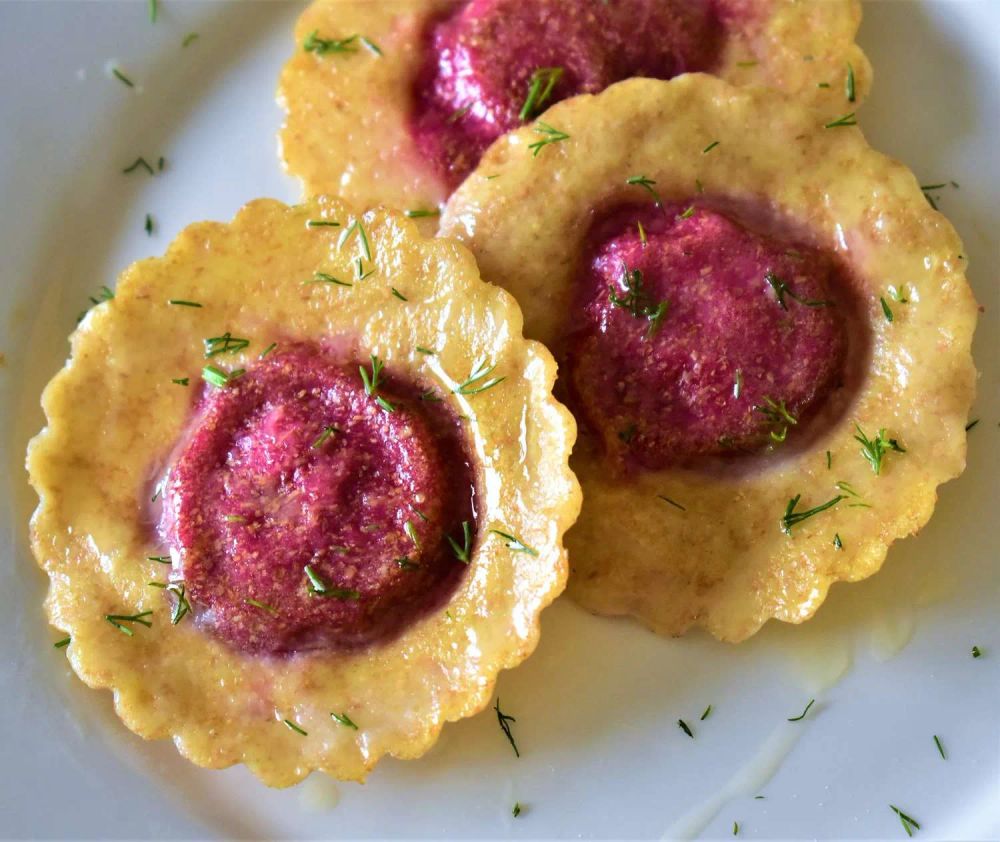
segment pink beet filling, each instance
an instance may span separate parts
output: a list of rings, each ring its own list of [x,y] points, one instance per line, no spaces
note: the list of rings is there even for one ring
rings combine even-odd
[[[463,521],[473,522],[473,472],[456,422],[443,405],[419,401],[420,390],[383,372],[377,393],[396,407],[389,413],[366,393],[357,366],[311,346],[299,345],[271,354],[225,388],[208,388],[193,428],[181,446],[164,489],[160,532],[174,559],[173,579],[182,579],[199,624],[239,650],[257,653],[288,653],[301,650],[358,648],[391,636],[447,599],[466,570],[446,541],[449,534],[462,543]]]
[[[423,67],[416,80],[411,130],[420,151],[454,187],[473,169],[484,151],[497,137],[531,119],[554,102],[581,93],[597,93],[614,82],[635,76],[667,79],[684,72],[713,68],[723,35],[711,0],[532,0],[466,0],[429,26]],[[561,68],[561,74],[544,102],[521,117],[535,72],[547,68]]]
[[[708,457],[755,451],[800,437],[833,391],[842,386],[848,342],[849,288],[836,261],[808,246],[788,243],[753,232],[722,213],[699,207],[692,213],[680,204],[659,209],[649,205],[616,210],[595,224],[582,271],[579,306],[568,342],[568,366],[572,398],[589,427],[598,433],[611,457],[627,465],[651,469],[696,463]]]

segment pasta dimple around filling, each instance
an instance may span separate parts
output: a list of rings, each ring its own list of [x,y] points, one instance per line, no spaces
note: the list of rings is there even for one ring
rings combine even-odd
[[[388,638],[445,601],[467,569],[446,541],[451,534],[461,543],[465,527],[474,535],[473,470],[462,441],[457,419],[443,404],[420,400],[423,389],[387,372],[376,355],[365,365],[309,343],[282,347],[227,384],[208,388],[164,485],[159,531],[174,561],[172,598],[187,601],[200,626],[241,651],[276,654],[319,649],[352,649]]]

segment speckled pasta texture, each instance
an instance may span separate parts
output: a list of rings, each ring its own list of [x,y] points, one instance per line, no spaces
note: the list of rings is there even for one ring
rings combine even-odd
[[[919,531],[933,513],[938,485],[958,475],[965,466],[967,414],[974,395],[975,369],[969,352],[978,309],[966,280],[963,247],[950,223],[929,205],[907,167],[869,148],[859,128],[839,119],[841,107],[812,108],[760,89],[741,89],[709,76],[690,75],[667,82],[629,79],[596,96],[579,97],[556,105],[539,118],[570,137],[531,154],[539,135],[531,125],[500,139],[450,200],[442,217],[442,233],[462,240],[476,256],[484,277],[509,289],[523,306],[526,335],[557,347],[571,312],[578,263],[594,208],[642,199],[642,190],[625,182],[639,172],[653,181],[664,201],[747,205],[844,262],[854,279],[867,349],[852,402],[819,438],[803,448],[777,449],[730,471],[665,470],[641,472],[626,479],[612,476],[584,433],[572,462],[586,495],[581,518],[567,537],[571,560],[570,595],[599,615],[632,615],[661,634],[676,635],[700,625],[722,640],[743,641],[770,618],[799,623],[813,615],[833,582],[861,580],[879,570],[891,542]],[[907,451],[886,453],[878,475],[860,452],[858,426],[873,438],[882,427]],[[797,513],[841,497],[832,507],[783,531],[783,514],[797,496]]]
[[[562,536],[578,514],[581,492],[566,463],[576,434],[573,418],[551,395],[556,366],[543,345],[522,338],[520,310],[510,293],[482,282],[470,253],[453,241],[423,239],[409,220],[383,210],[356,216],[338,201],[320,198],[295,208],[267,200],[251,202],[228,224],[204,222],[185,228],[163,257],[137,262],[121,275],[113,299],[94,307],[72,336],[72,357],[43,393],[48,426],[31,442],[27,468],[41,501],[31,524],[34,553],[51,580],[46,605],[52,624],[72,637],[67,654],[74,670],[89,686],[112,690],[118,715],[131,730],[148,739],[172,738],[183,755],[203,767],[222,767],[241,762],[269,786],[289,786],[316,769],[342,779],[361,780],[383,755],[416,758],[434,743],[444,723],[474,714],[487,704],[499,670],[518,665],[537,646],[540,612],[564,589],[567,565]],[[169,598],[149,585],[163,570],[146,558],[162,553],[152,526],[149,493],[187,422],[205,361],[203,340],[224,330],[255,339],[250,347],[226,358],[231,367],[250,366],[269,342],[340,339],[386,360],[386,365],[439,389],[463,422],[479,481],[478,534],[469,569],[449,602],[389,641],[349,655],[317,651],[279,658],[253,657],[228,648],[188,619],[172,626]],[[480,360],[488,360],[503,383],[477,395],[453,393]],[[374,273],[351,286],[303,283],[320,271],[348,279],[367,248]],[[129,636],[104,617],[146,613],[150,627],[128,622]],[[534,552],[517,551],[491,529],[515,535]],[[347,714],[357,729],[338,723],[330,714]],[[390,294],[391,285],[405,291],[406,302]],[[194,301],[199,307],[171,305],[170,300]],[[313,228],[307,219],[339,224]]]
[[[301,180],[306,195],[334,193],[365,208],[378,204],[405,209],[434,209],[448,197],[449,189],[414,146],[406,123],[413,105],[413,87],[423,59],[425,29],[434,18],[456,4],[444,0],[319,0],[308,7],[296,24],[294,52],[281,73],[277,99],[288,114],[280,133],[281,158],[289,172]],[[747,22],[728,29],[715,73],[735,85],[764,86],[796,95],[804,101],[823,104],[830,112],[846,113],[860,106],[870,89],[872,73],[868,60],[854,41],[861,19],[861,0],[726,0],[733,14]],[[378,53],[355,39],[349,52],[308,52],[302,47],[312,32],[326,38],[342,39],[362,35],[378,47]],[[848,99],[848,76],[853,80]]]

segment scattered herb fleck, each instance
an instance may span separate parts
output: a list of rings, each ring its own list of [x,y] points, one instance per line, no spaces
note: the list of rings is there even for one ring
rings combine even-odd
[[[837,550],[843,550],[843,544],[838,532],[834,534],[833,545]]]
[[[845,95],[848,102],[853,103],[856,101],[856,88],[855,75],[853,67],[849,62],[847,65],[847,74],[845,82]]]
[[[537,157],[543,148],[548,145],[564,141],[571,137],[569,135],[553,127],[546,123],[539,121],[533,130],[543,138],[529,145],[528,148],[532,150],[533,157]]]
[[[373,41],[367,37],[361,35],[360,41],[370,52],[379,57],[383,56],[383,52],[379,46]]]
[[[629,176],[626,180],[626,184],[635,186],[639,186],[646,190],[653,198],[655,203],[658,207],[662,205],[661,199],[654,187],[656,181],[648,178],[644,175]]]
[[[186,48],[192,43],[199,38],[198,33],[192,32],[185,36],[182,42],[182,47]]]
[[[162,564],[171,564],[172,562],[170,556],[147,556],[146,558],[147,560]]]
[[[421,566],[407,557],[400,557],[395,560],[396,565],[401,569],[408,570],[418,569]]]
[[[732,834],[733,836],[737,836],[739,832],[740,828],[740,827],[739,823],[734,821],[733,826]]]
[[[815,702],[815,699],[811,699],[808,703],[805,708],[801,714],[795,717],[788,718],[788,722],[795,722],[803,720]]]
[[[909,816],[894,805],[889,805],[891,809],[900,819],[902,825],[908,837],[913,837],[913,829],[920,830],[920,825],[916,820]]]
[[[267,356],[277,348],[277,342],[273,342],[265,348],[263,352],[259,355],[258,359],[263,359]]]
[[[398,291],[395,287],[391,287],[391,294],[395,297],[404,302],[408,302],[408,298]]]
[[[319,37],[318,30],[312,30],[303,41],[303,49],[307,52],[312,52],[318,55],[324,55],[328,53],[352,53],[357,51],[356,43],[359,36],[355,34],[343,39],[328,39]]]
[[[137,614],[129,615],[106,614],[105,619],[125,635],[130,637],[134,636],[134,630],[126,623],[136,623],[144,626],[148,628],[152,628],[152,622],[144,618],[152,615],[153,611],[146,611]]]
[[[250,345],[250,341],[244,338],[234,337],[228,331],[220,336],[208,338],[203,340],[205,348],[205,357],[210,358],[219,354],[226,353],[235,353],[243,350]]]
[[[490,375],[495,368],[495,364],[488,366],[483,358],[473,369],[469,377],[453,390],[453,393],[469,396],[481,393],[495,386],[504,381],[506,377],[495,377],[481,382]]]
[[[905,449],[900,445],[896,439],[887,437],[886,428],[880,428],[874,439],[869,439],[860,426],[856,423],[857,434],[853,438],[862,445],[861,454],[868,462],[876,475],[880,475],[884,457],[889,452],[906,453]]]
[[[679,727],[688,737],[693,739],[694,735],[691,729],[683,719],[678,719],[677,723]]]
[[[187,300],[175,299],[168,299],[167,304],[174,306],[181,306],[193,308],[201,308],[204,306],[200,303]]]
[[[340,223],[334,220],[314,219],[307,219],[306,224],[307,228],[334,227],[340,227]]]
[[[339,714],[331,712],[330,716],[339,724],[353,730],[358,730],[358,727],[348,715],[347,713],[341,713]]]
[[[977,659],[982,657],[983,653],[982,649],[977,645],[973,645],[971,651],[972,657]]]
[[[227,386],[234,380],[245,374],[245,369],[238,369],[228,372],[214,365],[205,365],[202,371],[202,378],[211,385],[219,388],[223,388]]]
[[[702,151],[702,154],[706,154],[711,151],[719,145],[720,145],[720,141],[716,140],[707,145]]]
[[[691,205],[684,210],[679,216],[679,219],[689,219],[694,215],[695,211],[695,206]]]
[[[781,531],[789,536],[793,527],[803,521],[837,505],[841,500],[845,499],[844,495],[837,495],[827,502],[807,510],[796,512],[795,509],[802,495],[798,494],[789,500],[780,522]]]
[[[703,721],[707,719],[711,713],[713,708],[710,703],[706,708],[702,715],[701,714],[700,720]]]
[[[125,174],[129,174],[141,167],[146,170],[149,175],[152,176],[156,173],[153,168],[144,158],[140,156],[131,164],[121,171]]]
[[[111,71],[114,76],[129,88],[135,88],[134,84],[118,67],[112,67]]]
[[[354,232],[358,233],[357,234],[363,258],[369,262],[373,261],[370,243],[364,226],[360,219],[356,219],[353,223],[342,231],[338,239],[337,247],[339,251]]]
[[[939,753],[942,759],[947,759],[946,754],[939,736],[935,735],[934,734],[933,739]]]
[[[326,425],[318,437],[311,445],[311,449],[319,449],[336,433],[341,432],[341,430],[335,425]]]
[[[502,712],[500,706],[500,700],[498,696],[494,709],[496,711],[499,724],[501,729],[515,752],[516,757],[520,758],[520,753],[510,728],[510,723],[516,722],[516,718]]]
[[[516,801],[512,809],[512,815],[515,819],[521,815],[522,811],[521,805]]]
[[[686,508],[677,502],[663,495],[657,495],[657,498],[662,500],[672,506],[682,511],[686,511]]]
[[[446,535],[447,540],[452,549],[454,554],[459,561],[465,564],[469,564],[471,559],[470,550],[471,552],[472,538],[471,524],[467,521],[462,521],[463,539],[463,544],[459,545],[450,535]]]
[[[302,736],[308,736],[308,732],[306,731],[293,721],[289,719],[284,719],[283,722],[289,730],[291,730],[297,733]]]
[[[327,273],[316,271],[313,278],[302,282],[305,284],[311,284],[322,283],[346,287],[352,287],[353,283],[343,281]]]
[[[551,96],[554,88],[564,73],[564,69],[560,67],[545,67],[536,69],[530,80],[527,94],[519,114],[519,118],[522,122],[534,118],[544,110],[544,105]]]
[[[816,308],[832,306],[833,302],[828,300],[808,299],[800,296],[790,289],[788,283],[773,273],[769,271],[765,273],[765,281],[773,288],[777,302],[782,309],[787,311],[788,309],[785,299],[786,295],[804,306]]]
[[[494,529],[490,529],[489,532],[498,536],[504,540],[507,548],[514,552],[523,552],[533,556],[538,556],[538,552],[518,538],[510,534]]]
[[[979,423],[980,419],[974,419],[968,423],[965,427],[965,431],[967,432],[974,428]]]
[[[154,231],[154,220],[150,213],[145,213],[144,229],[148,236],[152,235]]]
[[[823,125],[827,129],[841,127],[856,126],[857,122],[855,112],[851,112],[828,123]]]
[[[58,641],[53,644],[53,648],[59,649],[64,648],[69,645],[71,641],[71,637],[66,637]]]
[[[416,346],[415,349],[418,353],[425,355],[435,355],[437,351],[424,347],[420,346]]]
[[[148,11],[149,19],[151,23],[156,23],[158,15],[158,0],[148,0]]]
[[[438,217],[441,213],[440,209],[413,209],[411,210],[405,210],[404,215],[408,218],[413,219],[433,217]]]
[[[891,324],[894,320],[894,315],[889,305],[884,297],[880,297],[880,302],[883,313],[886,320]]]
[[[251,606],[267,612],[273,616],[278,616],[278,610],[262,602],[252,598],[244,599],[244,603]]]

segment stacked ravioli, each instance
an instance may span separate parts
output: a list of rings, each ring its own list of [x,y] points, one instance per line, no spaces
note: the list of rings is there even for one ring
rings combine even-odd
[[[874,574],[893,540],[914,533],[930,518],[939,484],[961,473],[975,372],[969,352],[976,312],[956,231],[928,204],[910,171],[868,147],[856,123],[872,74],[854,39],[861,16],[857,0],[572,0],[397,0],[318,0],[301,16],[278,94],[288,113],[280,138],[284,163],[305,185],[302,205],[252,202],[229,225],[202,223],[186,229],[164,256],[133,265],[74,333],[72,358],[42,396],[49,423],[30,446],[29,469],[41,502],[32,524],[35,554],[52,579],[47,605],[53,624],[71,635],[70,663],[90,686],[112,688],[122,721],[145,738],[171,737],[190,760],[214,768],[242,762],[269,785],[290,785],[313,770],[361,780],[382,756],[419,757],[445,724],[485,707],[500,670],[518,665],[537,645],[540,612],[564,590],[597,615],[630,615],[664,636],[702,625],[721,640],[743,641],[770,618],[799,623],[815,613],[832,583]]]

